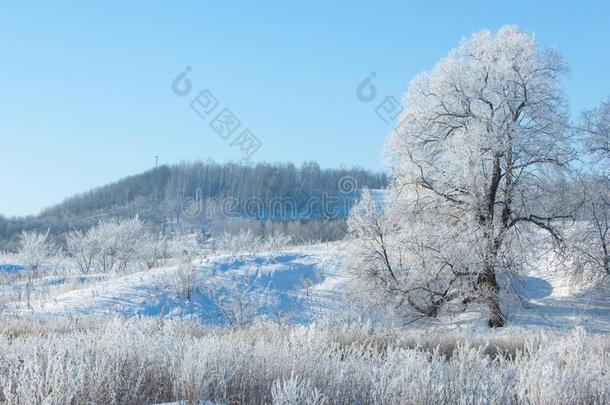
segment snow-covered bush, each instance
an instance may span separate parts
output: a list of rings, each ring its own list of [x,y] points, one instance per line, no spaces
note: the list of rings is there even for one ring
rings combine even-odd
[[[125,220],[112,220],[101,223],[98,227],[102,242],[102,261],[104,270],[124,270],[131,261],[137,258],[139,252],[142,250],[145,233],[144,224],[138,217]]]
[[[510,404],[602,404],[610,402],[610,341],[607,335],[589,334],[581,330],[568,333],[545,333],[514,329],[505,334],[439,330],[422,331],[376,330],[366,326],[327,325],[291,326],[263,323],[239,329],[207,327],[195,321],[170,319],[85,319],[63,318],[45,321],[17,318],[3,319],[0,334],[0,402],[10,404],[35,403],[160,403],[173,401],[231,403],[321,403]]]
[[[191,301],[193,295],[196,291],[197,287],[196,283],[197,267],[191,263],[181,263],[173,274],[175,275],[173,279],[174,283],[173,287],[178,298],[187,301]]]
[[[298,376],[292,376],[287,379],[278,379],[273,384],[271,392],[274,405],[290,405],[294,404],[315,405],[322,405],[327,403],[327,399],[325,397],[317,388],[312,386],[309,382],[299,378]]]
[[[232,255],[254,255],[261,249],[262,243],[261,237],[249,229],[243,229],[236,233],[224,233],[220,241],[220,250]]]
[[[185,262],[192,260],[201,250],[197,235],[189,234],[184,235],[182,234],[178,234],[169,239],[167,248],[169,256]]]
[[[258,270],[249,274],[241,274],[230,270],[229,272],[221,274],[206,274],[203,290],[207,295],[209,300],[214,304],[221,319],[222,323],[234,329],[238,329],[250,324],[256,319],[260,317],[266,303],[266,298],[270,299],[271,293],[257,285],[257,281],[259,274]]]
[[[82,272],[88,272],[93,269],[103,272],[119,271],[124,270],[132,262],[142,259],[144,255],[157,253],[149,250],[151,237],[146,230],[143,221],[136,217],[131,219],[111,219],[102,221],[86,232],[73,231],[69,233],[66,239],[68,251]],[[151,257],[146,257],[147,262],[152,261]]]
[[[292,237],[288,235],[281,232],[274,232],[266,236],[262,243],[262,250],[269,252],[280,252],[284,250],[289,247],[292,243]]]
[[[142,237],[141,249],[137,252],[137,259],[141,261],[148,269],[159,267],[168,256],[168,243],[167,238],[160,234],[146,233]]]
[[[220,251],[236,256],[243,255],[253,255],[262,252],[280,252],[284,250],[292,244],[293,238],[289,235],[282,232],[276,231],[269,233],[264,236],[261,236],[250,229],[242,229],[236,233],[224,233],[220,240],[219,247]]]

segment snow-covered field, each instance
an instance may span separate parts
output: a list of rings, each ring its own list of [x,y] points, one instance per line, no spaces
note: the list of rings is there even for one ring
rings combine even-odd
[[[141,316],[194,318],[206,324],[227,324],[225,310],[235,310],[236,305],[248,306],[244,321],[259,319],[305,324],[329,318],[336,320],[358,320],[366,309],[358,305],[350,290],[347,247],[345,241],[325,244],[295,247],[279,252],[237,256],[220,254],[159,268],[122,275],[100,275],[47,277],[35,281],[37,290],[55,286],[54,290],[33,301],[30,308],[5,302],[5,312],[18,316],[34,316],[38,317],[120,315],[126,317]],[[514,327],[538,328],[564,330],[581,327],[593,332],[610,332],[610,301],[607,288],[577,288],[573,280],[549,267],[542,266],[531,274],[514,279],[513,286],[523,299],[514,302],[508,314],[510,324]],[[472,311],[454,316],[444,316],[440,320],[415,322],[411,327],[479,328],[484,325],[480,312]],[[2,287],[5,294],[19,284]],[[241,301],[229,300],[234,295],[240,296]],[[12,271],[16,268],[4,265]]]
[[[22,294],[24,279],[13,279],[20,263],[4,263],[3,307],[0,331],[0,403],[182,403],[298,403],[534,403],[538,404],[607,403],[610,399],[610,307],[606,290],[576,289],[572,280],[544,266],[512,283],[523,299],[512,304],[508,326],[495,331],[485,327],[485,317],[476,310],[434,320],[422,320],[404,327],[370,323],[370,311],[350,291],[349,255],[346,241],[288,248],[280,252],[239,255],[216,254],[185,261],[170,262],[160,268],[115,274],[61,275],[48,274],[34,280],[31,308],[25,307]]]
[[[239,256],[225,255],[216,255],[170,266],[110,277],[106,275],[87,275],[88,282],[84,282],[74,289],[33,301],[31,310],[24,307],[11,311],[16,314],[48,317],[61,316],[106,315],[180,317],[193,317],[205,323],[223,323],[216,294],[227,296],[236,292],[256,297],[256,302],[249,302],[258,309],[261,317],[274,319],[278,316],[286,316],[295,321],[309,323],[330,312],[338,311],[342,301],[342,293],[346,291],[347,279],[345,268],[346,255],[342,244],[321,244],[304,248],[294,248],[281,252]],[[51,277],[37,281],[38,289],[43,284],[56,284],[69,281],[67,277],[55,278]],[[188,297],[183,293],[186,288],[192,290]],[[74,276],[81,280],[83,276]]]
[[[50,320],[2,319],[0,330],[0,403],[72,403],[135,403],[150,404],[177,401],[227,403],[323,404],[339,403],[488,404],[603,404],[610,402],[610,343],[606,335],[588,334],[581,329],[566,333],[536,332],[510,327],[497,334],[489,330],[476,334],[461,330],[445,333],[434,330],[405,330],[357,325],[318,323],[307,326],[287,326],[272,322],[258,323],[238,329],[210,327],[193,320],[146,318],[61,318]]]

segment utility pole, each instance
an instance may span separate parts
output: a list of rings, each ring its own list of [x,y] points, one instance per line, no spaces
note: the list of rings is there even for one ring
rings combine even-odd
[[[156,207],[158,203],[157,199],[158,187],[157,183],[158,179],[158,174],[159,173],[155,172],[154,177],[154,185],[153,183],[154,188],[153,193],[154,191],[153,198],[153,207],[157,208]],[[158,169],[159,158],[159,154],[155,155],[155,170]]]

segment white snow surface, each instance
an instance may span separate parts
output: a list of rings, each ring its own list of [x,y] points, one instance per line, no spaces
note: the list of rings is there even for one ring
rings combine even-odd
[[[229,255],[217,255],[194,261],[196,287],[204,286],[206,277],[215,274],[221,285],[242,278],[252,279],[253,294],[260,294],[257,310],[263,318],[274,320],[282,317],[293,322],[308,323],[325,318],[355,319],[350,312],[353,308],[350,288],[349,259],[346,242],[295,247],[279,253],[265,253],[237,258]],[[189,301],[179,296],[175,286],[179,266],[169,266],[121,276],[103,277],[88,276],[91,281],[80,285],[76,288],[33,303],[33,309],[22,308],[14,312],[44,317],[100,315],[175,317],[194,317],[206,323],[223,324],[223,319],[218,308],[203,288],[197,289]],[[594,288],[578,287],[573,280],[541,263],[536,270],[513,281],[514,288],[520,293],[522,300],[513,300],[507,312],[509,323],[515,326],[558,329],[562,330],[579,327],[596,332],[610,332],[610,289],[607,285]],[[449,316],[436,320],[424,320],[413,323],[411,327],[442,326],[452,328],[480,328],[485,324],[485,315],[473,310],[465,313]]]
[[[220,255],[194,261],[196,290],[190,300],[180,297],[176,289],[176,281],[180,266],[173,266],[148,270],[87,284],[77,289],[59,294],[43,301],[35,302],[32,310],[23,309],[19,311],[23,314],[31,312],[44,316],[69,315],[79,316],[86,315],[160,316],[196,317],[205,322],[222,323],[218,309],[203,287],[207,276],[214,274],[220,282],[228,284],[241,278],[251,278],[252,292],[261,296],[259,307],[265,317],[289,316],[297,322],[310,322],[330,311],[337,311],[342,293],[347,287],[347,275],[343,270],[347,254],[340,244],[327,245],[323,244],[273,253],[263,253],[252,256],[237,257],[226,255]]]

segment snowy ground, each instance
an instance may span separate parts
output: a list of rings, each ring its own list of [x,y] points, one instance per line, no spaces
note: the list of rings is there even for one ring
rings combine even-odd
[[[300,322],[310,322],[330,311],[338,311],[342,294],[346,289],[346,275],[343,271],[346,256],[340,245],[313,245],[307,248],[296,248],[276,253],[264,253],[253,256],[236,257],[219,255],[193,261],[193,285],[195,290],[189,300],[182,293],[184,271],[180,265],[143,271],[123,276],[112,277],[108,279],[101,278],[94,282],[85,282],[78,288],[33,302],[31,310],[23,308],[16,311],[21,314],[31,313],[43,316],[120,314],[126,316],[172,316],[195,317],[205,322],[223,322],[217,306],[205,286],[207,278],[213,276],[217,281],[216,291],[233,288],[236,280],[248,280],[246,288],[237,285],[238,292],[251,292],[260,296],[256,303],[261,313],[270,319],[280,315]],[[44,280],[37,280],[37,284],[66,282],[66,278],[51,278]]]
[[[513,312],[510,319],[512,323],[524,326],[543,326],[564,330],[576,327],[582,327],[591,331],[605,332],[610,331],[610,288],[606,285],[589,288],[580,286],[573,280],[561,274],[550,272],[539,271],[519,280],[516,286],[526,302]]]
[[[57,270],[34,280],[32,308],[27,310],[22,294],[25,281],[15,266],[0,267],[4,280],[0,288],[2,324],[0,328],[0,403],[17,403],[71,403],[127,403],[169,404],[260,403],[531,403],[542,404],[609,403],[609,347],[606,333],[610,331],[610,303],[606,288],[592,292],[575,286],[572,281],[544,265],[513,282],[523,301],[512,300],[507,327],[495,330],[485,327],[485,315],[475,309],[434,320],[420,320],[403,329],[344,320],[357,320],[360,310],[349,288],[349,256],[344,242],[291,248],[285,251],[240,257],[218,255],[125,275],[60,275],[69,263],[57,263]],[[214,325],[229,323],[223,311],[237,308],[227,297],[245,296],[244,306],[271,321],[232,328],[219,328]],[[187,299],[185,285],[192,287]],[[313,322],[329,317],[331,321]]]
[[[184,266],[176,265],[119,276],[90,275],[86,277],[49,277],[35,281],[38,288],[70,284],[69,288],[57,288],[32,304],[32,309],[19,308],[9,311],[20,315],[31,314],[45,317],[119,314],[125,316],[194,317],[206,323],[223,323],[222,310],[206,285],[206,280],[214,276],[217,294],[246,294],[259,295],[255,302],[249,301],[245,303],[268,319],[279,319],[302,323],[308,323],[329,315],[341,319],[354,319],[359,315],[350,298],[346,247],[344,242],[292,248],[280,253],[264,253],[249,257],[237,258],[225,255],[212,256],[192,262],[192,283],[194,290],[189,300],[183,295]],[[607,287],[593,291],[576,288],[571,280],[540,265],[536,272],[515,280],[514,285],[524,299],[514,304],[509,312],[509,323],[516,326],[559,329],[568,329],[579,326],[591,331],[610,331],[610,300]],[[436,321],[420,321],[412,326],[445,326],[458,329],[476,327],[484,324],[480,313],[474,311]],[[248,280],[235,288],[236,281]],[[6,266],[5,271],[15,271],[14,267]],[[4,285],[3,291],[16,287]]]

